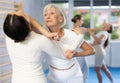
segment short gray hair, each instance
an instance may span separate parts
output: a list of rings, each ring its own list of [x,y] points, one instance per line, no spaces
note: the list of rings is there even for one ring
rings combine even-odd
[[[61,28],[64,28],[66,26],[67,22],[67,18],[65,13],[63,9],[60,7],[54,4],[49,4],[45,6],[43,11],[43,15],[44,15],[46,10],[49,8],[53,7],[58,11],[58,15],[59,13],[62,17],[63,15],[64,20],[62,24],[61,23]]]

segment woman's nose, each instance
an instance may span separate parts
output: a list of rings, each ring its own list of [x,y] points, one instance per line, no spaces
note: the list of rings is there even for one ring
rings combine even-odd
[[[50,14],[47,14],[46,17],[48,20],[50,18]]]

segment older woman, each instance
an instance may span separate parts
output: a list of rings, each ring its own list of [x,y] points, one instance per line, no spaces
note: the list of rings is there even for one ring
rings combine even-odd
[[[113,30],[112,25],[105,22],[104,21],[103,28],[101,28],[101,32],[100,30],[96,35],[94,33],[98,30],[96,29],[89,29],[89,33],[91,34],[94,39],[94,41],[92,45],[93,45],[96,51],[95,56],[95,68],[99,82],[100,83],[104,83],[102,82],[102,78],[101,69],[102,69],[108,77],[110,79],[111,83],[113,83],[113,81],[112,76],[110,72],[106,66],[104,62],[104,58],[106,54],[105,48],[106,48],[109,43],[109,33],[112,33]]]
[[[46,5],[43,12],[44,16],[44,19],[45,25],[50,32],[57,32],[60,38],[60,40],[58,41],[54,41],[54,43],[58,45],[63,51],[64,52],[71,53],[70,56],[65,56],[69,59],[65,59],[63,60],[59,58],[53,57],[49,57],[49,72],[48,77],[50,81],[50,83],[83,83],[83,76],[81,70],[77,61],[75,57],[82,56],[86,56],[90,55],[94,53],[94,49],[89,44],[82,39],[84,38],[81,38],[80,42],[79,40],[79,45],[77,45],[77,47],[82,49],[83,50],[79,52],[75,51],[74,52],[75,48],[72,48],[78,35],[72,31],[67,29],[62,29],[66,27],[63,25],[65,25],[67,21],[64,11],[59,7],[54,4],[49,4],[47,5]],[[66,50],[69,49],[71,50]],[[58,55],[59,57],[59,54]]]

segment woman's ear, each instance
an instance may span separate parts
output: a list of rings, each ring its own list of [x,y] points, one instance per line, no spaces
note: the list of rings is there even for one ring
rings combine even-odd
[[[33,29],[31,24],[30,22],[29,27],[30,31],[34,30]]]
[[[59,22],[62,23],[64,19],[61,15],[59,18]]]
[[[76,20],[77,23],[81,23],[81,21],[80,20]]]
[[[59,19],[60,24],[62,21],[62,19]]]

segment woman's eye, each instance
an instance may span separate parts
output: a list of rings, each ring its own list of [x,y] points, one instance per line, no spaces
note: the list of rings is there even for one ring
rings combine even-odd
[[[44,14],[44,16],[47,16],[47,14]]]
[[[54,12],[51,12],[51,15],[54,15]]]

